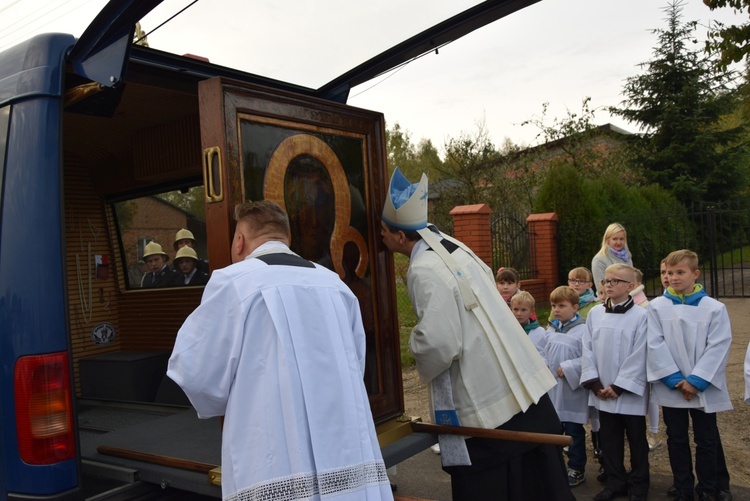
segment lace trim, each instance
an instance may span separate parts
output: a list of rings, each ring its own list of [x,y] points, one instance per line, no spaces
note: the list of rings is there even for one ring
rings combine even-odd
[[[325,496],[359,490],[365,487],[389,482],[386,469],[382,460],[333,470],[292,475],[260,483],[237,492],[227,497],[226,501],[290,501],[309,498],[316,495]]]

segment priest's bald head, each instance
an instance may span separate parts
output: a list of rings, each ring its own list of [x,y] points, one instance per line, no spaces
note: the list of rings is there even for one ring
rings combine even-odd
[[[290,240],[290,227],[288,217],[284,210],[275,202],[268,200],[256,201],[258,202],[246,201],[236,206],[234,216],[237,223],[231,248],[232,262],[235,263],[243,260],[257,248],[264,243],[271,241],[279,241],[289,246]]]

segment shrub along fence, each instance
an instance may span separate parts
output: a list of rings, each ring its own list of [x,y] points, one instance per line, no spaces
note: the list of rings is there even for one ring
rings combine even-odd
[[[702,283],[708,294],[714,297],[750,297],[750,210],[735,204],[697,204],[687,208],[660,214],[626,213],[617,216],[610,222],[619,222],[626,228],[634,265],[643,272],[646,294],[653,297],[662,293],[659,277],[660,261],[672,251],[687,248],[696,252],[699,256],[701,273],[698,282]],[[561,220],[558,227],[559,275],[561,284],[566,279],[568,270],[579,265],[590,268],[592,257],[602,246],[602,237],[606,227],[594,227],[591,223]]]

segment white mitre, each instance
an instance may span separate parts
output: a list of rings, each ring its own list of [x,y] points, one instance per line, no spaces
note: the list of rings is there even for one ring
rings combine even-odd
[[[428,177],[423,173],[419,182],[412,185],[397,166],[391,177],[388,193],[383,209],[382,218],[386,223],[394,227],[405,230],[418,230],[426,228],[428,215]]]

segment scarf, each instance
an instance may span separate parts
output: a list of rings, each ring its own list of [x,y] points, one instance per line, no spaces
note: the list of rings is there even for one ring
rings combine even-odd
[[[618,251],[608,246],[611,253],[616,257],[623,261],[627,262],[630,255],[630,254],[626,247]]]
[[[536,328],[540,327],[539,321],[535,320],[531,320],[525,325],[523,325],[524,331],[525,331],[527,335],[533,330]]]
[[[594,292],[591,288],[588,288],[579,298],[579,307],[582,307],[589,303],[590,303],[596,300],[596,296]]]
[[[664,294],[664,296],[670,299],[675,304],[683,304],[691,306],[697,306],[703,297],[709,296],[708,295],[701,284],[695,284],[692,292],[688,294],[680,294],[675,291],[672,286],[668,287]]]
[[[559,320],[555,319],[550,322],[553,326],[556,332],[566,333],[574,327],[581,324],[585,324],[586,322],[577,312],[572,319],[568,322],[562,325]]]

